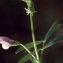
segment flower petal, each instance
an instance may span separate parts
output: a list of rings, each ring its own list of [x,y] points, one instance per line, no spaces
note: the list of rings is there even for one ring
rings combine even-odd
[[[12,46],[12,41],[7,37],[0,37],[0,44],[2,44],[2,48],[5,49],[7,49]]]
[[[7,49],[11,46],[2,45],[3,50],[4,49]]]
[[[7,37],[0,37],[0,43],[2,44],[3,41],[8,42],[10,44],[12,44],[11,40]]]

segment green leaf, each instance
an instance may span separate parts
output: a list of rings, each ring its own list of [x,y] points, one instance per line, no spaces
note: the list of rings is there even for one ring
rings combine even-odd
[[[44,46],[42,49],[42,50],[47,48],[61,41],[62,39],[63,41],[63,36],[60,36],[55,38],[45,45]]]
[[[17,62],[19,63],[23,63],[30,59],[32,56],[29,54],[26,55]],[[35,53],[35,51],[30,52],[34,55]],[[38,48],[38,53],[40,51]]]
[[[30,48],[34,47],[33,42],[31,42],[24,45],[24,46],[28,48],[28,49],[32,49]],[[16,52],[16,54],[24,50],[23,46],[22,48],[21,46]],[[36,41],[36,45],[38,45],[42,43],[42,41]]]
[[[62,24],[58,24],[61,19],[58,19],[58,20],[54,22],[52,26],[50,28],[45,37],[45,41],[46,40],[58,29],[61,25]]]
[[[31,53],[29,49],[22,44],[19,44],[31,55],[34,59],[36,57]]]

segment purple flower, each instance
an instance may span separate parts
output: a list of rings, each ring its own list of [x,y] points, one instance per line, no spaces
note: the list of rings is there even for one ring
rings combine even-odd
[[[2,48],[5,49],[7,49],[12,46],[12,41],[7,37],[0,37],[0,44],[2,44]]]

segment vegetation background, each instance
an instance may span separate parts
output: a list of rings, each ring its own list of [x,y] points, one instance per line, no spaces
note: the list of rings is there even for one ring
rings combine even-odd
[[[12,39],[17,40],[24,44],[32,41],[31,35],[30,24],[28,16],[27,16],[25,11],[24,8],[25,6],[26,8],[26,3],[25,3],[20,0],[0,0],[0,36],[6,36]],[[35,5],[35,10],[37,11],[34,16],[34,24],[35,30],[36,40],[42,40],[44,37],[46,33],[55,20],[59,18],[63,18],[63,0],[33,0],[33,1]],[[63,63],[63,43],[61,42],[59,43],[58,43],[51,47],[45,50],[44,55],[44,63],[61,63],[59,62]],[[19,59],[20,59],[23,54],[25,54],[25,52],[23,53],[21,53],[17,55],[16,56],[15,51],[19,48],[17,47],[12,47],[8,50],[3,50],[0,45],[0,63],[5,63],[3,62],[8,63],[17,63]],[[54,36],[58,36],[62,34],[63,34],[63,26],[59,28],[50,38],[50,39],[56,37]],[[63,20],[61,20],[62,25],[63,24]]]

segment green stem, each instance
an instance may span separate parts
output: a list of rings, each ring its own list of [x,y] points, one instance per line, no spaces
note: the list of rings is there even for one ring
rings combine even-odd
[[[43,57],[44,48],[42,51],[42,55]],[[44,46],[45,42],[44,44],[43,42],[43,48]]]
[[[31,13],[30,14],[30,20],[31,26],[32,36],[34,47],[37,59],[39,62],[39,58],[38,51],[36,45],[34,32],[34,29],[32,17],[33,17]]]
[[[41,59],[40,57],[41,63],[43,62],[43,57],[44,49],[42,49],[41,52]],[[43,41],[43,46],[41,47],[44,47],[46,41]]]
[[[34,55],[22,44],[18,44],[20,45],[25,49],[26,49],[27,52],[35,59],[36,59]]]

